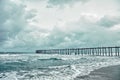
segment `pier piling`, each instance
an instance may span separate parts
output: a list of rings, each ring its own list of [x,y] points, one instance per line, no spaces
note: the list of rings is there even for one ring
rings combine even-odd
[[[120,47],[116,46],[114,47],[103,47],[89,48],[75,48],[61,49],[54,49],[40,50],[36,50],[36,53],[43,54],[57,54],[64,55],[62,54],[67,55],[79,55],[83,56],[83,55],[98,56],[120,56]]]

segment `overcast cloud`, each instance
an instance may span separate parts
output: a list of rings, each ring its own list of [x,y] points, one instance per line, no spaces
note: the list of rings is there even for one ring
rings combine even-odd
[[[118,0],[0,0],[0,44],[1,46],[0,51],[34,51],[37,49],[59,48],[82,47],[87,47],[106,46],[119,46],[120,44],[120,35],[119,37],[120,31],[120,1]]]

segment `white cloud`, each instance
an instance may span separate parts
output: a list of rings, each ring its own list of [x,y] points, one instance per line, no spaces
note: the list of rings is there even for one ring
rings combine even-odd
[[[119,38],[120,40],[119,34],[119,30],[120,25],[119,21],[120,17],[119,12],[119,6],[116,0],[87,0],[85,3],[84,0],[56,0],[58,1],[52,0],[27,0],[23,1],[17,0],[19,1],[12,0],[12,2],[10,1],[5,0],[1,0],[2,4],[1,2],[0,8],[1,10],[0,15],[1,13],[0,18],[2,18],[2,20],[0,20],[0,26],[4,26],[0,28],[1,32],[0,37],[0,42],[3,43],[3,47],[4,49],[13,50],[28,50],[33,51],[37,49],[44,48],[54,48],[75,47],[81,47],[100,46],[110,46],[119,45]],[[53,7],[48,7],[51,6]]]

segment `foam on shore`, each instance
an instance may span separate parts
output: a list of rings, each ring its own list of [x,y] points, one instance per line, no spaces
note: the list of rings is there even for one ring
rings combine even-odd
[[[92,56],[84,56],[62,55],[36,55],[32,54],[28,55],[22,54],[23,55],[16,54],[18,55],[0,55],[0,62],[1,60],[0,66],[0,70],[3,66],[3,70],[1,70],[0,74],[0,80],[34,80],[72,80],[77,79],[78,76],[82,76],[90,74],[90,72],[96,69],[98,69],[102,67],[108,67],[106,66],[116,65],[120,64],[120,58],[118,57],[102,57],[96,56],[98,57]],[[5,67],[7,68],[4,68]]]
[[[97,69],[93,71],[91,71],[89,75],[79,76],[78,76],[73,80],[82,80],[80,79],[85,80],[120,80],[120,65],[115,65],[113,66],[103,67],[99,69]]]

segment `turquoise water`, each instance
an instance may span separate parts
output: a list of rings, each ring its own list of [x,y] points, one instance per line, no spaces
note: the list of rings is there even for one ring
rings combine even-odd
[[[68,55],[54,55],[32,54],[0,54],[0,80],[74,80],[77,76],[81,76],[89,74],[89,73],[95,69],[97,69],[103,67],[112,65],[116,65],[120,64],[120,58],[118,57],[100,57],[90,56]]]

